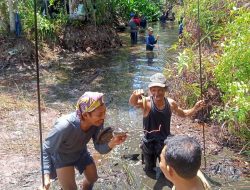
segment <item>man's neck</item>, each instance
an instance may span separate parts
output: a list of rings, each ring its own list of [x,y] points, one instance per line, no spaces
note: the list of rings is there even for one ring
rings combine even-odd
[[[154,100],[154,104],[155,104],[157,108],[161,110],[162,109],[165,107],[165,99],[161,100],[158,101]]]
[[[89,122],[83,121],[83,119],[80,120],[80,125],[81,129],[85,132],[88,131],[91,126],[91,124],[87,123]]]
[[[204,190],[204,187],[202,182],[198,176],[197,176],[193,178],[189,180],[188,180],[181,178],[178,179],[174,182],[175,186],[175,190]]]

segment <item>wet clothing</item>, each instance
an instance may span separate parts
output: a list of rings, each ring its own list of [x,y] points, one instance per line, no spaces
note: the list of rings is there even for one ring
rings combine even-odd
[[[21,22],[20,15],[17,13],[15,13],[15,32],[17,37],[21,35]]]
[[[136,23],[133,18],[129,21],[129,24],[128,24],[130,28],[130,34],[131,40],[131,44],[136,44],[137,42],[137,36],[138,28]]]
[[[142,19],[141,17],[140,26],[144,29],[145,29],[147,25],[147,21],[145,17],[143,17]]]
[[[157,43],[157,40],[154,39],[156,38],[152,35],[148,35],[146,39],[146,50],[151,51],[153,51],[153,47],[154,49],[155,45],[153,45]]]
[[[164,141],[166,138],[170,133],[170,128],[171,112],[170,105],[166,97],[165,100],[165,106],[163,110],[158,110],[153,100],[153,99],[152,95],[150,98],[151,102],[151,109],[148,115],[148,116],[143,118],[143,126],[145,131],[144,132],[144,138],[148,141]],[[156,132],[152,132],[155,130]],[[160,131],[156,131],[158,130],[160,130]]]
[[[182,35],[183,31],[183,25],[182,21],[179,25],[179,30],[178,34],[181,35]]]
[[[161,21],[159,22],[166,23],[167,17],[164,13],[159,19]]]
[[[143,136],[141,148],[142,148],[142,153],[145,165],[145,170],[153,170],[153,169],[156,165],[157,158],[159,158],[161,151],[164,146],[164,141],[170,134],[170,128],[171,114],[172,116],[170,105],[166,97],[165,100],[165,105],[164,109],[160,110],[158,110],[154,102],[153,103],[153,98],[152,96],[150,97],[151,103],[151,109],[147,117],[144,117],[143,120],[144,138]]]
[[[202,189],[207,190],[211,190],[211,188],[208,182],[205,178],[201,171],[199,170],[197,174],[197,175],[200,179],[202,183],[204,188]],[[175,185],[174,187],[173,185],[172,190],[176,190]]]
[[[44,173],[49,173],[51,174],[55,172],[55,169],[60,168],[67,166],[74,166],[78,169],[81,174],[86,166],[94,162],[89,153],[87,149],[87,144],[90,140],[92,138],[96,150],[102,154],[108,153],[111,150],[107,144],[97,144],[96,142],[97,136],[99,132],[104,126],[93,126],[86,132],[81,129],[80,124],[80,120],[76,112],[63,116],[57,120],[52,131],[50,132],[43,145],[43,155],[44,169]]]
[[[131,32],[130,35],[131,40],[131,44],[136,44],[138,39],[138,35],[137,32]]]
[[[141,22],[140,18],[136,18],[138,17],[134,18],[133,21],[137,24],[135,25],[140,26],[140,22]]]
[[[153,64],[154,54],[154,52],[153,51],[150,51],[146,52],[147,61],[149,66]]]

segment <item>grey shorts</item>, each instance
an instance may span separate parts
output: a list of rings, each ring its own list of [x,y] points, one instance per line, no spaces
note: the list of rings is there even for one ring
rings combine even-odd
[[[88,151],[84,151],[84,152],[80,154],[80,158],[74,162],[66,163],[56,161],[55,157],[52,156],[52,164],[51,171],[50,175],[51,179],[55,179],[57,177],[56,173],[56,169],[57,169],[70,166],[74,166],[79,172],[81,174],[83,173],[87,166],[93,163],[94,163],[94,161],[92,157]]]

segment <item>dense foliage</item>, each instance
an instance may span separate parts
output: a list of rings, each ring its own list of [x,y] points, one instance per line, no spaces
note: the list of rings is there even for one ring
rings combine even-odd
[[[42,15],[41,11],[41,4],[38,4],[38,11],[39,9],[37,16],[38,28],[39,36],[41,40],[45,38],[55,39],[56,34],[58,34],[60,30],[61,32],[61,28],[67,21],[67,16],[64,15],[62,10],[59,14],[58,14],[56,19],[51,19]],[[33,37],[34,27],[34,11],[33,13],[34,5],[34,1],[32,0],[21,0],[18,4],[18,8],[21,18],[22,26],[23,30],[27,35],[29,37]]]
[[[120,0],[88,0],[84,1],[84,6],[86,15],[86,19],[77,19],[75,16],[77,9],[78,5],[83,2],[78,0],[70,1],[75,3],[70,6],[69,1],[57,0],[52,0],[48,1],[48,7],[46,8],[43,0],[39,0],[41,1],[37,1],[37,9],[39,37],[42,39],[47,38],[54,38],[58,36],[64,26],[68,23],[72,23],[77,26],[87,24],[95,24],[99,25],[104,24],[112,24],[116,20],[121,20],[128,21],[131,13],[135,13],[139,15],[145,15],[148,21],[157,20],[160,14],[160,7],[161,1],[151,0],[132,0],[128,1]],[[34,29],[34,16],[33,12],[34,8],[34,0],[24,0],[16,1],[12,1],[16,3],[14,12],[20,12],[21,18],[22,28],[24,32],[28,37],[32,37]],[[8,13],[6,12],[8,5],[7,1],[2,1],[0,4],[0,14],[6,24],[9,20]],[[43,14],[49,10],[53,10],[53,14]]]
[[[125,18],[129,18],[129,14],[132,12],[137,14],[140,15],[145,15],[149,21],[153,21],[158,20],[158,18],[160,14],[160,5],[161,5],[160,1],[156,1],[150,0],[152,1],[146,0],[132,0],[128,1],[120,0],[110,0],[110,4],[115,12],[117,13],[115,14],[121,15]]]
[[[242,9],[237,9],[232,11],[232,13],[235,17],[233,21],[229,23],[225,29],[224,40],[221,44],[223,51],[222,55],[219,57],[215,72],[215,76],[219,86],[223,93],[223,99],[225,103],[223,114],[219,114],[222,120],[226,118],[230,125],[250,127],[250,95],[249,97],[250,89],[250,51],[249,47],[250,39],[250,32],[249,28],[250,18],[250,12]],[[248,134],[250,133],[248,130]]]

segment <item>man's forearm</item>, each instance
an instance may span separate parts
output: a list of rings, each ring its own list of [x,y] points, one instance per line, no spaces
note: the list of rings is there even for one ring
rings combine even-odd
[[[195,108],[195,107],[192,108],[187,110],[183,110],[184,114],[184,117],[189,117],[195,114],[197,111]]]
[[[129,100],[129,104],[133,106],[136,106],[138,101],[138,96],[137,96],[133,94],[132,94]]]
[[[110,146],[109,143],[107,144],[98,144],[100,145],[95,144],[95,149],[101,154],[105,154],[109,152],[110,152],[113,147]]]

